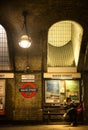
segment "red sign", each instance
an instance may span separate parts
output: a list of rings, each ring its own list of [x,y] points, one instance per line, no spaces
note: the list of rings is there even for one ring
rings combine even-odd
[[[33,83],[29,82],[28,83],[24,83],[21,88],[20,91],[23,97],[24,96],[26,98],[31,98],[35,95],[37,91],[36,87]]]

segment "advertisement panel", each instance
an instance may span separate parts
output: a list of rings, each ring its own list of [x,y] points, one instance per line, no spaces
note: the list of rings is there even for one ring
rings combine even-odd
[[[56,103],[63,104],[66,100],[67,97],[69,97],[73,100],[71,101],[79,102],[80,100],[80,87],[79,80],[54,80],[50,79],[52,80],[45,80],[45,103]]]

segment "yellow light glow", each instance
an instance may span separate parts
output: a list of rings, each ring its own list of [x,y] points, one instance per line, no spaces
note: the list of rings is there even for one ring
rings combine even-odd
[[[31,41],[30,37],[26,36],[28,35],[23,35],[22,34],[21,39],[19,43],[19,46],[23,48],[29,48],[31,45]]]
[[[48,67],[52,66],[53,67],[70,67],[72,66],[77,67],[78,65],[79,58],[81,45],[83,33],[83,27],[78,23],[74,21],[68,20],[64,21],[57,22],[50,27],[48,33],[48,61],[47,60]]]

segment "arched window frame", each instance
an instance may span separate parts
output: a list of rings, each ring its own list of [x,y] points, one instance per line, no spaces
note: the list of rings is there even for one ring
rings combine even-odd
[[[8,41],[7,37],[7,33],[4,27],[0,24],[0,71],[10,71],[11,70],[11,66],[9,54]]]
[[[79,57],[81,44],[83,32],[83,29],[81,25],[75,21],[67,20],[63,20],[65,21],[60,21],[55,23],[49,28],[48,33],[48,38],[47,59],[47,68],[48,72],[55,71],[55,67],[56,69],[56,73],[58,68],[60,70],[62,71],[61,68],[62,67],[64,72],[67,69],[64,69],[65,67],[68,68],[73,68],[75,72],[77,69],[77,68]],[[59,52],[57,56],[55,57],[52,56],[57,54],[54,53]],[[65,56],[69,58],[70,59],[68,63],[68,60],[66,60]],[[60,40],[63,40],[62,43],[64,40],[64,44],[60,43]],[[61,29],[61,27],[59,25],[60,23],[64,28]],[[67,49],[68,47],[72,48],[71,49]],[[63,52],[63,55],[60,54]],[[65,29],[65,25],[66,23],[66,27]],[[65,32],[62,31],[65,30]],[[70,29],[70,34],[69,32]],[[60,36],[59,35],[57,34],[60,34]],[[61,37],[61,39],[59,38],[60,37]],[[68,50],[67,52],[66,49]],[[53,58],[53,62],[52,60]],[[61,44],[58,44],[59,43]],[[67,44],[68,43],[70,44]]]

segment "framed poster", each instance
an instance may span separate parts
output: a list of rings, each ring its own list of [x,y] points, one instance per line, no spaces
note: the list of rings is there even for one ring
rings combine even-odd
[[[0,115],[4,115],[5,113],[5,80],[0,80]]]
[[[45,102],[48,103],[58,103],[61,101],[59,99],[61,98],[59,97],[60,91],[59,80],[46,80],[45,83]]]
[[[80,86],[79,88],[80,85],[78,80],[67,80],[65,81],[66,83],[66,97],[71,97],[71,101],[72,100],[76,102],[79,102],[80,98]]]

